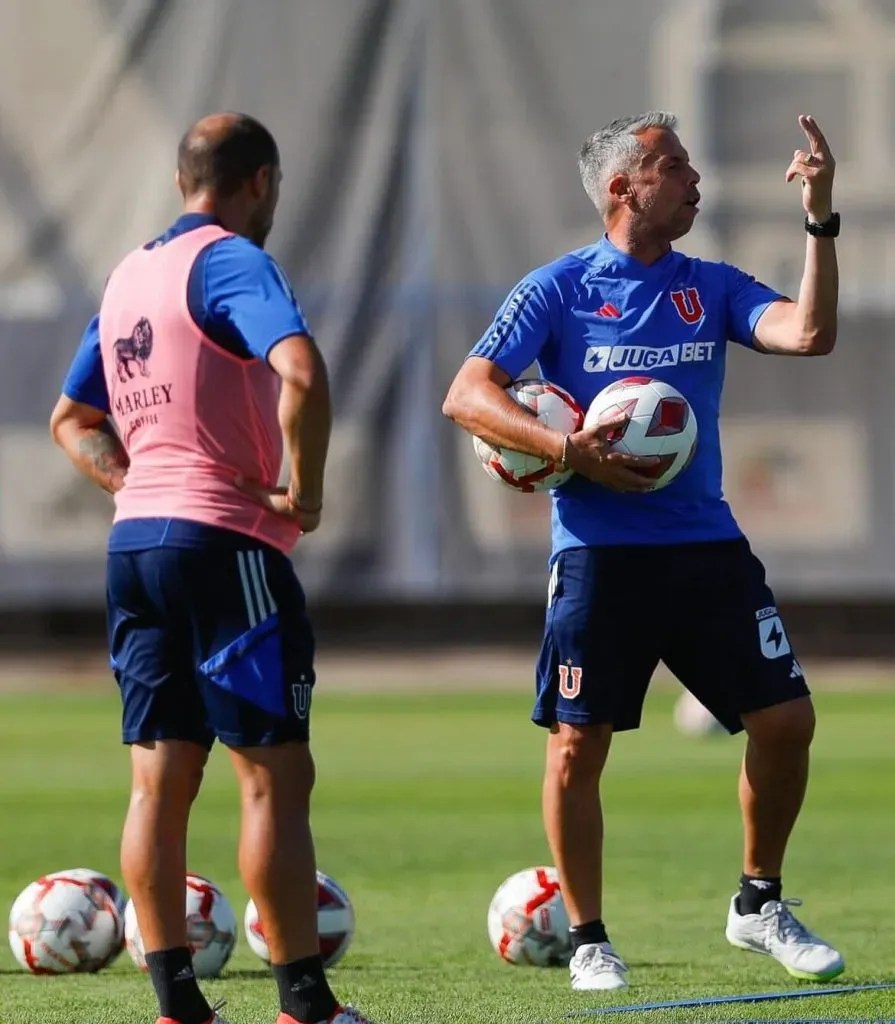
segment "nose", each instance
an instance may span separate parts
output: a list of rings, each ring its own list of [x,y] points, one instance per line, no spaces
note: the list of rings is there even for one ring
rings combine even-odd
[[[690,166],[690,181],[692,185],[696,185],[701,181],[701,176],[696,169]]]

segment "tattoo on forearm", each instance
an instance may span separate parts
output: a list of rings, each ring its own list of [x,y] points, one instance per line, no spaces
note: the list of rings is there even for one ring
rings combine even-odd
[[[112,492],[119,490],[123,483],[129,460],[119,438],[110,428],[98,427],[85,432],[78,445],[79,460],[84,471],[106,490]]]

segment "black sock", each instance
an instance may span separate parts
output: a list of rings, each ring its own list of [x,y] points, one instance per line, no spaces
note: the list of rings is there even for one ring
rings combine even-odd
[[[338,1003],[330,988],[324,973],[322,957],[318,955],[299,959],[286,964],[271,965],[279,992],[281,1010],[303,1024],[315,1024],[328,1019],[338,1007]]]
[[[742,874],[740,880],[739,894],[736,901],[736,909],[742,915],[760,913],[762,906],[769,901],[779,901],[782,896],[782,882],[780,877],[759,877]]]
[[[609,941],[605,926],[601,918],[576,926],[569,928],[573,954],[582,946],[596,944]]]
[[[161,1016],[170,1018],[181,1024],[206,1024],[213,1017],[213,1012],[198,986],[193,969],[190,951],[185,947],[178,947],[145,954],[145,960],[159,1002]]]

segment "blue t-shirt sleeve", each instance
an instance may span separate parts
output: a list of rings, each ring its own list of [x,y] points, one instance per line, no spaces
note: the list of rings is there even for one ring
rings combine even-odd
[[[754,348],[754,332],[756,324],[769,305],[784,298],[782,294],[760,282],[753,277],[733,266],[722,264],[727,278],[727,299],[728,337],[739,344]]]
[[[92,318],[84,332],[80,343],[63,383],[62,393],[71,400],[89,405],[109,415],[110,406],[101,353],[99,329],[99,315]]]
[[[246,239],[234,237],[220,241],[211,248],[205,261],[205,307],[211,320],[240,337],[253,355],[266,360],[271,350],[278,342],[291,335],[311,333],[286,276],[273,257]]]
[[[517,379],[524,370],[539,358],[541,353],[552,337],[552,311],[546,292],[539,282],[529,277],[520,282],[501,306],[491,324],[468,355],[490,359],[513,379]]]

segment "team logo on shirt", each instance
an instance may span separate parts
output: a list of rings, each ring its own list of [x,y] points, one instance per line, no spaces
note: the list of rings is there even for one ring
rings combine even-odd
[[[704,309],[698,291],[695,287],[689,287],[684,290],[675,290],[669,294],[679,316],[686,324],[691,325],[698,323],[704,315]]]
[[[117,374],[121,382],[126,383],[135,377],[131,366],[135,362],[141,376],[146,377],[150,376],[148,364],[153,345],[153,330],[150,322],[146,317],[142,317],[135,326],[129,337],[119,339],[114,342],[113,349]]]

